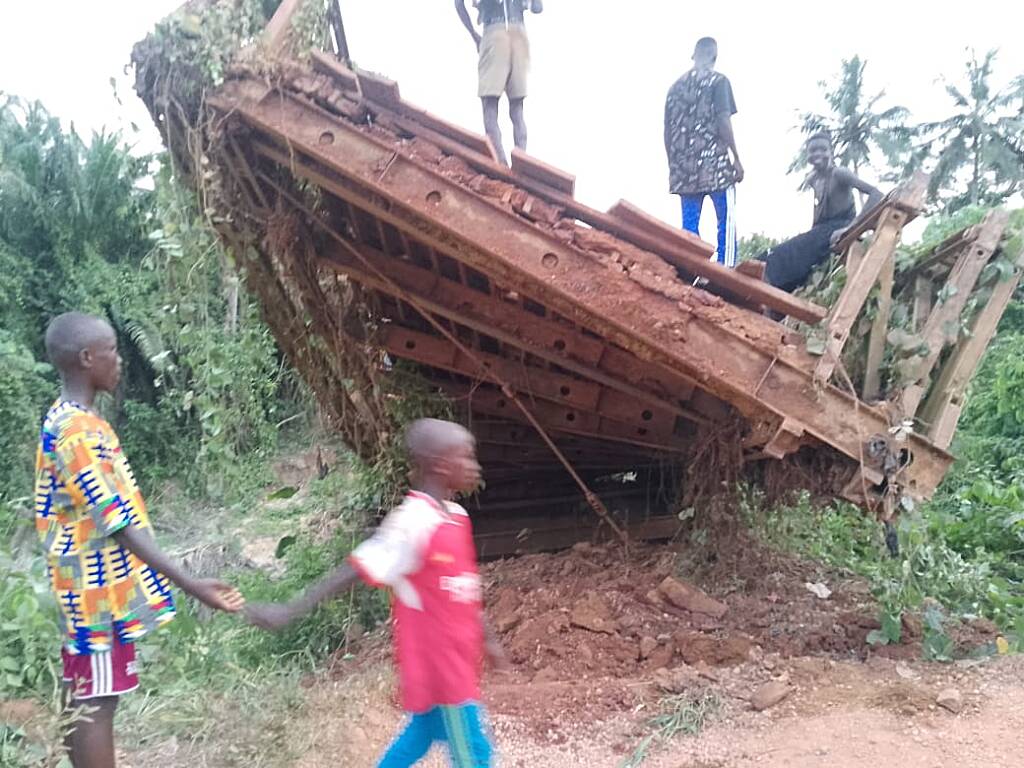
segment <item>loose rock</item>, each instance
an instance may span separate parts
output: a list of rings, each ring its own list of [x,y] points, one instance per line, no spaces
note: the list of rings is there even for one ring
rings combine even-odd
[[[658,592],[669,602],[677,607],[691,612],[704,614],[720,620],[728,610],[728,606],[723,603],[712,598],[695,586],[683,583],[671,577],[666,577],[658,587]]]
[[[754,693],[750,700],[751,706],[757,711],[763,711],[778,704],[790,695],[793,689],[785,683],[778,681],[772,681],[765,684]]]

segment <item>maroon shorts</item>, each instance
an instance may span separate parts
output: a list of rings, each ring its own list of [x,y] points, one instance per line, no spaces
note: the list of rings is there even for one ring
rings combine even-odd
[[[72,687],[74,699],[83,700],[101,697],[118,696],[131,691],[138,687],[136,654],[134,644],[124,644],[116,639],[111,650],[87,655],[71,655],[66,648],[62,648],[63,673],[63,681]]]

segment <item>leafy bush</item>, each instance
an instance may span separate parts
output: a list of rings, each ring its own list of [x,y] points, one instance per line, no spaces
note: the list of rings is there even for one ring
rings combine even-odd
[[[4,425],[0,433],[0,456],[5,457],[0,464],[0,497],[5,493],[20,496],[30,494],[34,462],[33,447],[48,400],[53,397],[54,387],[49,366],[37,361],[31,351],[13,338],[7,330],[0,329],[0,387],[0,424]]]

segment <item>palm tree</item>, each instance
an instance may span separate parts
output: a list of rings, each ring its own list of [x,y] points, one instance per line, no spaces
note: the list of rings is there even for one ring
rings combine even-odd
[[[966,89],[947,81],[945,90],[954,102],[955,113],[943,120],[921,124],[913,130],[918,140],[906,169],[908,174],[934,159],[929,190],[929,201],[951,212],[967,205],[997,205],[1024,188],[1024,77],[1018,78],[1005,90],[995,91],[990,82],[997,51],[991,50],[981,59],[972,51],[966,65]]]
[[[885,96],[884,90],[867,98],[864,93],[864,74],[867,63],[858,56],[843,60],[838,78],[831,84],[825,81],[820,82],[831,111],[826,115],[810,112],[802,113],[799,129],[807,136],[823,130],[828,132],[834,143],[838,162],[858,174],[861,168],[870,165],[877,152],[884,156],[890,165],[909,141],[909,132],[905,124],[909,113],[904,107],[894,106],[876,112],[877,105]],[[799,170],[805,163],[805,155],[802,149],[790,168],[790,173]]]

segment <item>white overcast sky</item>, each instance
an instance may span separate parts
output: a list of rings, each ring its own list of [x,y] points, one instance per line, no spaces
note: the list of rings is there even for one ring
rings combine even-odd
[[[796,191],[798,179],[784,173],[801,140],[793,128],[799,110],[823,108],[818,81],[835,76],[842,58],[858,54],[868,60],[868,91],[887,90],[886,104],[903,104],[921,120],[941,117],[949,104],[939,76],[959,77],[969,48],[999,48],[996,83],[1001,86],[1024,71],[1024,1],[980,0],[943,7],[937,2],[865,0],[859,3],[668,0],[546,0],[544,13],[528,19],[534,60],[527,109],[531,154],[577,175],[577,197],[602,210],[624,197],[669,222],[678,223],[677,199],[668,195],[662,129],[664,95],[675,78],[688,68],[694,40],[707,34],[719,39],[719,69],[731,78],[739,110],[734,126],[747,177],[738,190],[738,224],[741,233],[794,234],[810,223],[810,201]],[[0,0],[0,90],[43,101],[50,110],[85,133],[105,127],[125,129],[134,121],[143,131],[131,138],[144,148],[154,148],[158,140],[125,72],[132,44],[179,4],[179,0]],[[352,55],[358,64],[399,81],[404,98],[454,122],[479,130],[475,49],[457,19],[451,0],[341,0]],[[116,78],[121,105],[114,98],[109,78]],[[511,145],[511,131],[505,119],[506,145]],[[709,240],[713,221],[705,217]]]

